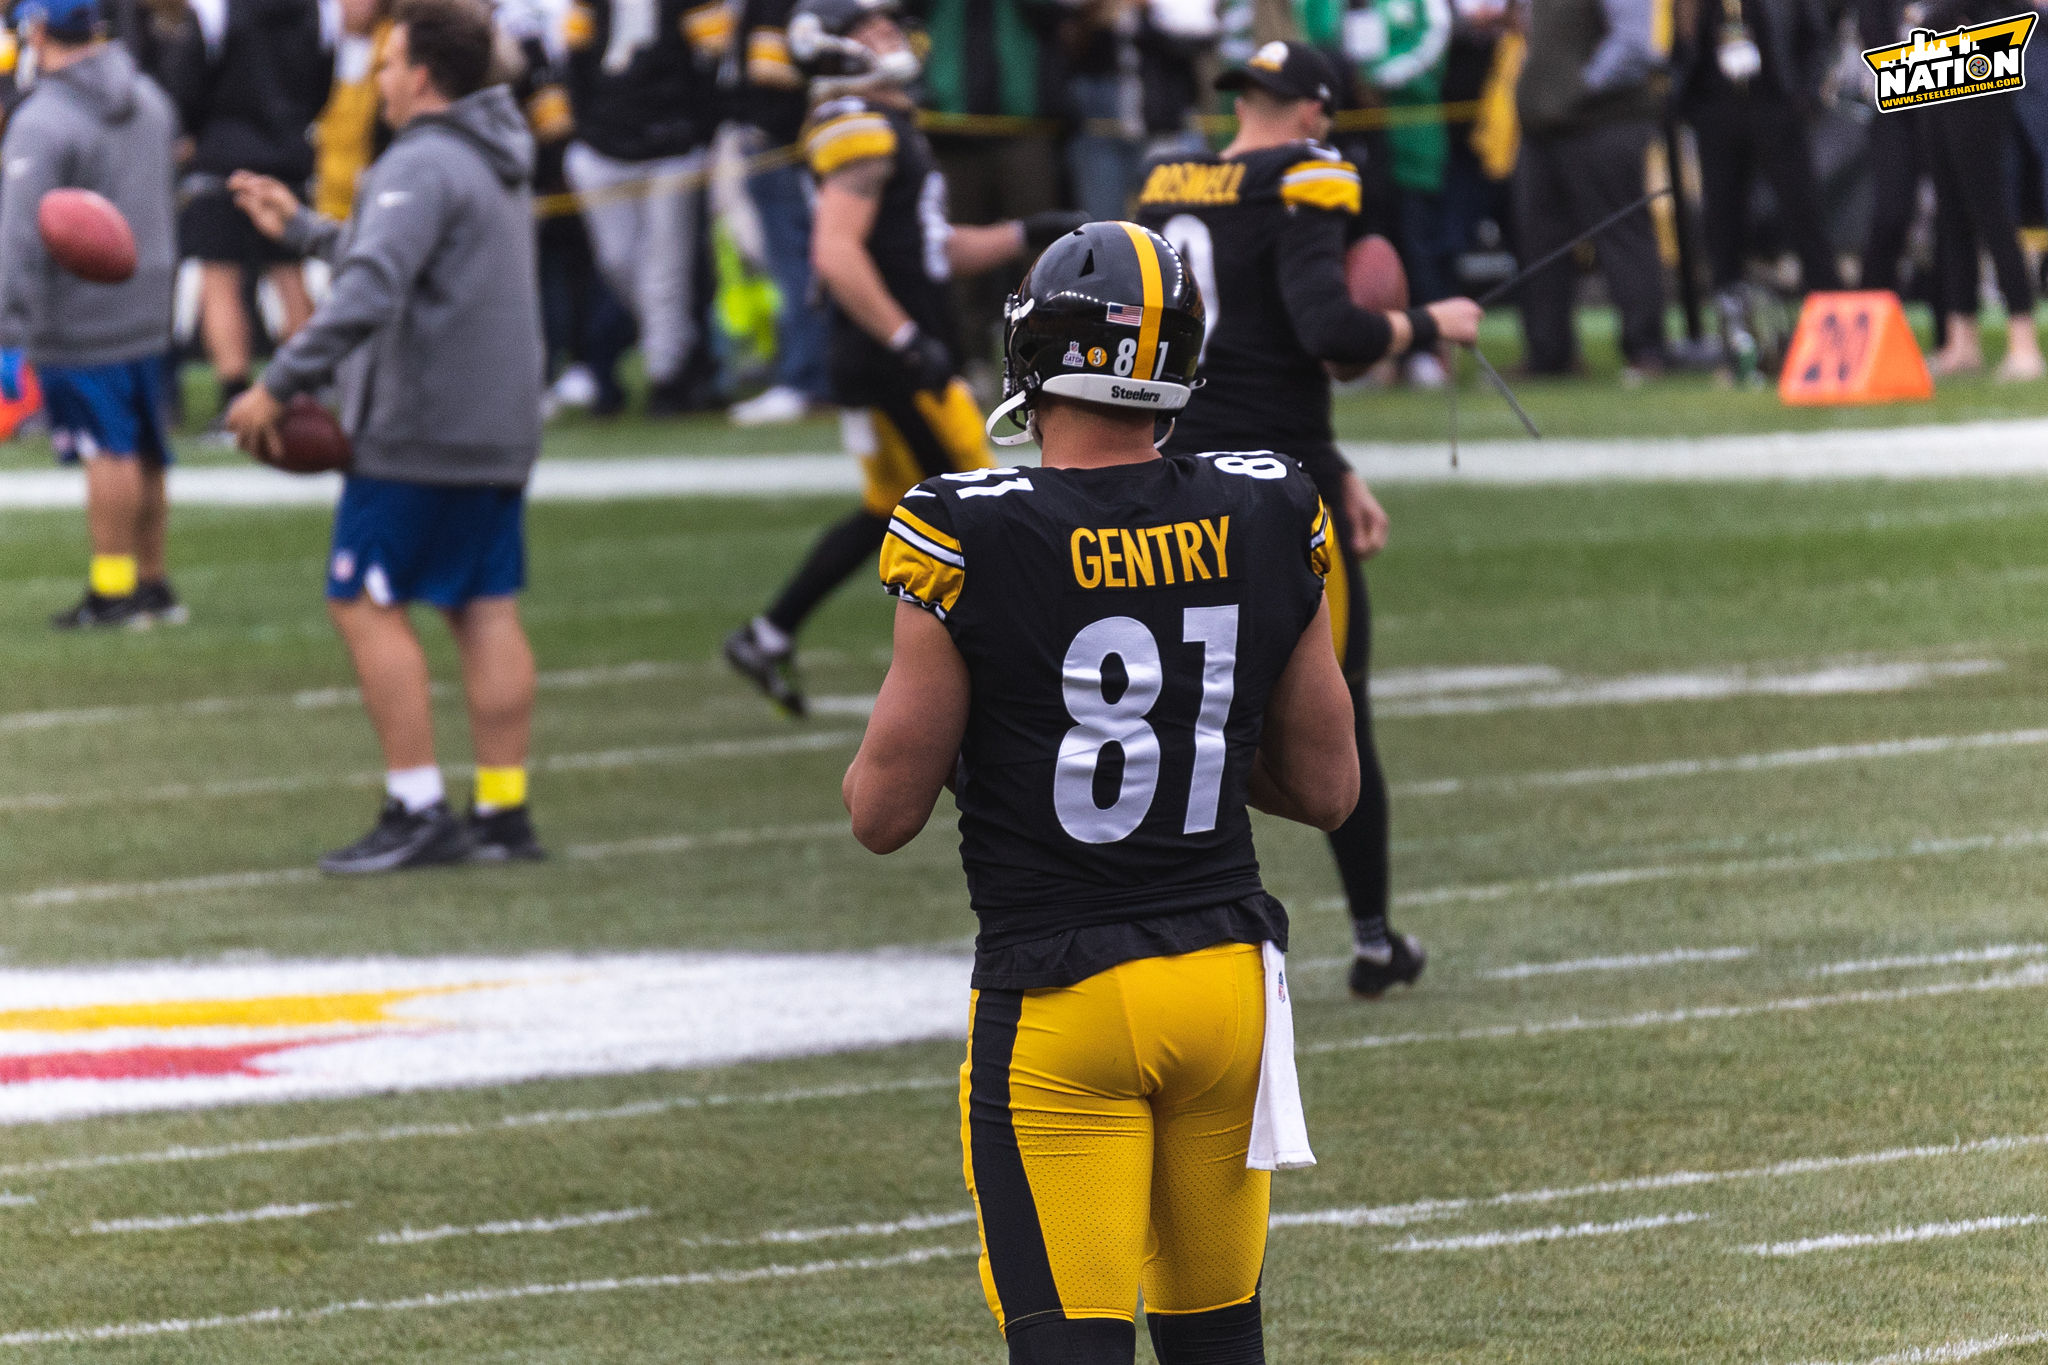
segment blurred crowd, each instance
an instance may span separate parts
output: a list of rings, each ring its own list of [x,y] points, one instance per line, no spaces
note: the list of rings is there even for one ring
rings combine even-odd
[[[1769,368],[1798,292],[1861,283],[1927,301],[1941,322],[1937,371],[1979,368],[1978,302],[1994,293],[2013,316],[2030,316],[2036,275],[2020,229],[2043,220],[2048,81],[2008,95],[1879,116],[1860,49],[1897,41],[1911,30],[1998,17],[2004,3],[1883,0],[910,0],[926,46],[920,99],[957,222],[991,222],[1065,204],[1104,218],[1126,216],[1149,158],[1227,135],[1229,106],[1214,93],[1216,75],[1272,38],[1306,39],[1339,57],[1349,84],[1335,139],[1367,183],[1359,230],[1387,236],[1401,253],[1415,302],[1476,292],[1611,217],[1570,268],[1544,272],[1519,295],[1527,373],[1562,374],[1581,366],[1575,312],[1589,300],[1610,304],[1630,380],[1676,365],[1721,365],[1745,376]],[[501,60],[542,148],[536,228],[548,351],[549,410],[623,411],[633,353],[650,415],[726,410],[742,425],[792,420],[826,402],[825,322],[809,276],[810,184],[794,147],[808,105],[782,29],[794,0],[497,0]],[[322,214],[348,216],[359,176],[385,143],[372,76],[388,24],[388,0],[117,0],[110,25],[176,102],[185,132],[179,146],[180,344],[216,372],[225,408],[266,351],[304,322],[323,280],[235,209],[226,178],[249,169],[303,188]],[[990,363],[1006,277],[958,284],[975,367]],[[2031,327],[2014,328],[1999,374],[2025,380],[2044,372]],[[1426,387],[1445,381],[1439,357],[1421,354],[1396,378]],[[1680,194],[1633,213],[1621,212],[1675,175]]]

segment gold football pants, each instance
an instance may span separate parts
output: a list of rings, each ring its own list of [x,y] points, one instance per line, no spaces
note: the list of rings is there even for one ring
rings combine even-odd
[[[964,1168],[981,1229],[981,1284],[1004,1331],[1051,1317],[1134,1319],[1140,1290],[1151,1315],[1202,1312],[1247,1302],[1258,1289],[1267,1231],[1270,1174],[1245,1168],[1263,1042],[1264,992],[1261,953],[1255,945],[1227,943],[1182,956],[1131,960],[1067,988],[973,992],[968,1058],[961,1070]]]
[[[943,391],[904,391],[870,407],[848,410],[847,443],[861,461],[864,479],[863,508],[873,516],[886,519],[909,490],[921,481],[947,472],[963,472],[994,467],[984,437],[982,414],[966,383],[955,378]]]

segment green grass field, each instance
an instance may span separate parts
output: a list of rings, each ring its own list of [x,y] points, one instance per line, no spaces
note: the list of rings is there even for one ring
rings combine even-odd
[[[2048,1360],[2048,1125],[2041,1014],[2048,978],[2043,693],[2048,681],[2048,482],[1532,488],[1391,487],[1394,546],[1373,571],[1385,759],[1396,790],[1398,920],[1434,953],[1421,987],[1367,1006],[1341,992],[1346,927],[1319,837],[1268,821],[1259,827],[1270,886],[1293,907],[1302,1072],[1320,1166],[1278,1178],[1265,1290],[1274,1361],[1852,1361],[1973,1340],[2001,1361]],[[292,879],[373,813],[377,756],[319,605],[325,521],[302,511],[185,511],[175,524],[176,574],[195,616],[184,629],[62,639],[41,623],[76,590],[81,534],[75,514],[8,513],[0,530],[0,983],[79,964],[662,951],[960,950],[973,929],[946,821],[887,861],[836,835],[839,776],[885,662],[888,603],[864,585],[837,598],[806,638],[811,689],[848,702],[797,733],[716,663],[717,638],[764,596],[840,502],[796,499],[536,506],[529,614],[544,671],[535,807],[553,862],[342,883]],[[466,1089],[0,1125],[0,1359],[32,1361],[997,1361],[1002,1355],[965,1251],[951,1040],[806,1058]],[[388,1244],[378,1233],[593,1215],[615,1220]],[[300,1216],[95,1233],[93,1225],[262,1209]],[[1617,405],[1585,388],[1555,390],[1556,409]],[[1697,390],[1740,428],[1751,398]],[[458,701],[447,698],[446,760],[463,761]],[[1876,1245],[1750,1250],[1898,1233]]]

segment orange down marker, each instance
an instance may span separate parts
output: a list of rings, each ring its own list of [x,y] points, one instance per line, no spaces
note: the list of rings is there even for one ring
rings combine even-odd
[[[1807,297],[1779,380],[1780,401],[1788,405],[1849,405],[1928,400],[1934,395],[1933,383],[1896,293],[1881,290],[1817,292]]]

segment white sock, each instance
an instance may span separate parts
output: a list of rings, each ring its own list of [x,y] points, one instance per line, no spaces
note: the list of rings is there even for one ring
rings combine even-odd
[[[792,637],[769,621],[764,617],[756,617],[752,623],[752,629],[756,642],[765,650],[772,654],[780,654],[788,651],[792,643]]]
[[[407,769],[386,771],[386,789],[389,797],[401,803],[409,813],[416,814],[444,800],[445,790],[441,772],[435,764]]]

